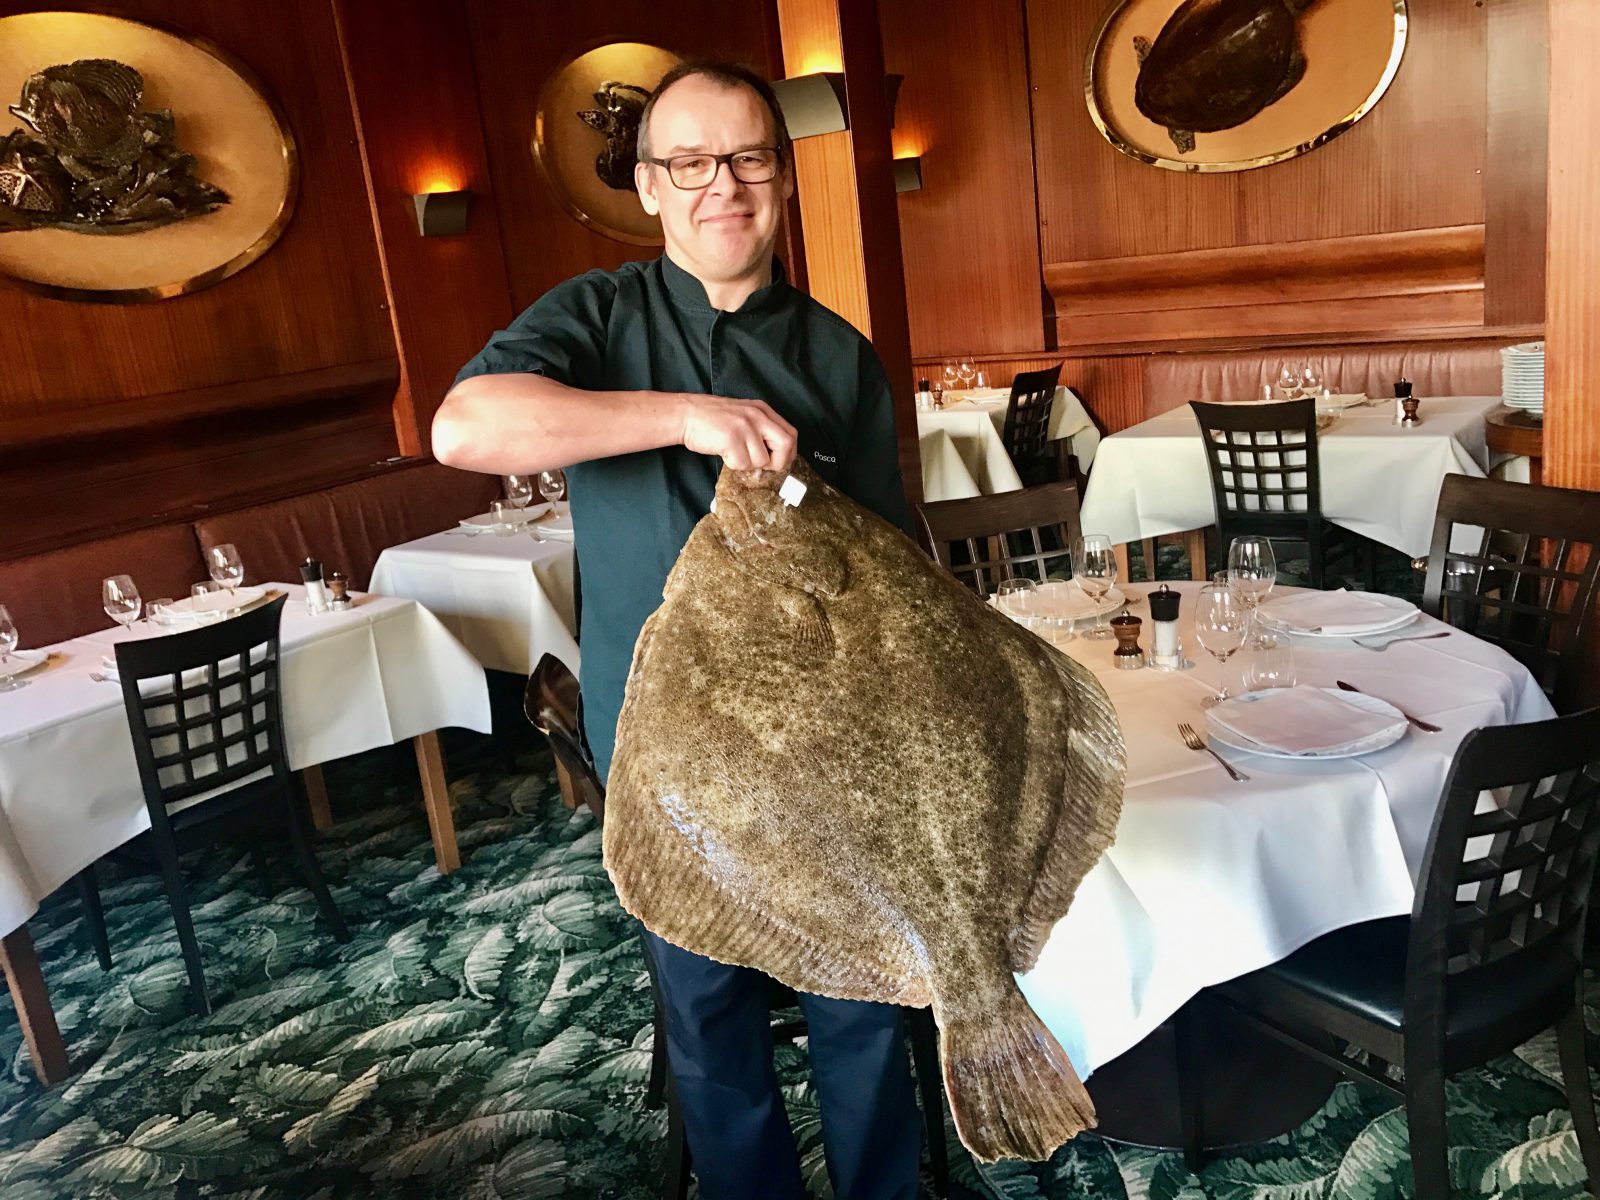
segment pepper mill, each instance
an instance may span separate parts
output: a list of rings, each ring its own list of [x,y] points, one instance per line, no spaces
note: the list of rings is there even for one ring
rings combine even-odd
[[[1420,400],[1413,396],[1408,395],[1400,400],[1402,415],[1400,423],[1403,427],[1415,427],[1420,424],[1419,412]]]
[[[1108,622],[1117,642],[1113,655],[1115,668],[1124,670],[1139,669],[1145,666],[1145,655],[1137,643],[1142,623],[1140,618],[1124,612]]]
[[[1184,670],[1193,665],[1185,660],[1178,637],[1178,620],[1181,595],[1163,584],[1146,596],[1151,609],[1153,645],[1148,662],[1151,669],[1166,671]]]

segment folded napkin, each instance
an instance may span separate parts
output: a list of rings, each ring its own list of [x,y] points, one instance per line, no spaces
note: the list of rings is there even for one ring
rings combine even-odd
[[[549,519],[536,522],[532,527],[539,537],[568,541],[574,540],[574,528],[570,510],[563,506],[560,511]]]
[[[1326,397],[1317,397],[1317,405],[1339,408],[1344,408],[1362,405],[1369,403],[1369,399],[1365,393],[1354,393],[1352,394],[1331,394]]]
[[[968,402],[976,404],[989,404],[1008,401],[1010,396],[1010,389],[995,388],[979,389],[973,388],[952,393],[958,402]]]
[[[1340,590],[1327,592],[1310,591],[1271,600],[1261,605],[1258,611],[1265,619],[1294,631],[1316,630],[1332,636],[1354,635],[1381,630],[1402,623],[1414,609],[1400,609],[1393,602],[1383,603],[1363,593]]]
[[[1321,689],[1301,686],[1256,692],[1226,701],[1209,710],[1209,720],[1228,734],[1282,753],[1317,755],[1346,750],[1405,725],[1404,719],[1359,708]]]

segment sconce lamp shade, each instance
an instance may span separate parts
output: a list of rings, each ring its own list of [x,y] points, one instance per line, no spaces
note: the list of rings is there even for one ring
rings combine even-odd
[[[845,96],[845,76],[841,73],[817,73],[774,81],[772,85],[792,140],[847,130],[849,126]]]
[[[419,234],[423,236],[444,236],[464,233],[467,228],[467,213],[471,196],[470,192],[464,190],[425,193],[413,195]]]
[[[921,190],[923,183],[920,156],[893,159],[893,172],[896,193],[902,193]]]

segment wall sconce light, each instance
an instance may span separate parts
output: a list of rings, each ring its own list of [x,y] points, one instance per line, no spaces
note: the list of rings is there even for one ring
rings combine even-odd
[[[903,193],[921,190],[923,182],[920,156],[893,159],[893,174],[896,193]]]
[[[774,81],[772,85],[792,140],[842,131],[849,129],[847,106],[845,99],[845,78],[842,72],[825,72]]]
[[[413,195],[419,235],[424,236],[444,236],[464,233],[467,228],[467,213],[472,193],[466,190],[438,191]]]

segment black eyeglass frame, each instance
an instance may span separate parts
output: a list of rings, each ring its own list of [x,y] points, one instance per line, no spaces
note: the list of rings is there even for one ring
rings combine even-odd
[[[748,185],[770,182],[780,175],[785,165],[786,157],[783,148],[776,146],[754,146],[723,154],[712,154],[696,152],[662,158],[641,156],[639,161],[664,168],[672,185],[680,190],[703,190],[714,182],[723,164],[727,164],[735,179]],[[734,163],[735,158],[759,151],[768,151],[774,155],[774,173],[765,179],[749,180],[740,175]],[[711,174],[704,184],[686,186],[679,183],[675,176],[671,165],[674,161],[693,158],[710,159],[714,164]]]

